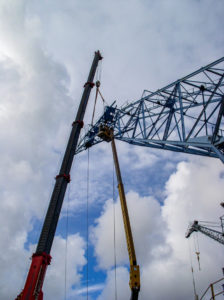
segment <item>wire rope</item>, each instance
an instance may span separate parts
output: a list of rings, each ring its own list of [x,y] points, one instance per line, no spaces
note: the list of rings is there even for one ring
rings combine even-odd
[[[197,257],[199,269],[199,271],[201,271],[200,258],[199,241],[198,243],[198,232],[196,232],[195,236],[194,234],[194,239],[195,253]]]
[[[198,252],[200,252],[199,247],[199,243],[198,232],[196,232],[196,239]]]
[[[114,163],[113,165],[113,220],[114,238],[113,236],[114,240],[114,272],[115,288],[115,300],[117,300],[117,271],[116,273],[117,265],[116,248],[116,223],[115,206],[115,181],[114,174],[115,172],[114,167]]]
[[[64,295],[64,299],[66,300],[67,294],[67,261],[68,245],[68,215],[69,207],[70,191],[70,184],[68,187],[67,207],[66,210],[66,235],[65,239],[66,237],[65,252],[65,276],[64,289],[65,287]]]
[[[105,109],[105,102],[108,106],[108,104],[105,100],[100,90],[100,81],[96,81],[96,92],[95,97],[93,110],[91,124],[93,127],[93,123],[95,114],[96,107],[98,96],[99,94],[102,101],[103,105],[103,109]]]
[[[96,106],[98,95],[99,93],[103,102],[103,108],[104,106],[105,101],[99,89],[101,80],[102,64],[99,64],[96,72],[96,91],[94,104],[92,117],[91,124],[93,127],[93,123],[95,112]]]
[[[87,239],[86,252],[87,261],[86,272],[86,296],[87,300],[88,300],[89,294],[89,259],[89,149],[88,147],[87,154],[88,157],[87,162],[87,189],[86,206],[86,241]]]
[[[219,222],[211,221],[197,221],[201,223],[215,224],[221,224]]]
[[[220,228],[220,225],[202,225],[203,227],[214,228]]]
[[[96,105],[98,96],[99,88],[98,83],[99,85],[99,81],[97,81],[96,90],[95,98],[93,110],[91,124],[93,127],[93,122],[95,113]]]
[[[194,294],[196,300],[197,298],[196,286],[195,282],[194,273],[191,254],[190,240],[188,240],[189,251],[189,255],[191,267],[192,278],[193,282]]]
[[[94,119],[96,106],[98,95],[100,95],[100,97],[103,103],[103,109],[105,109],[105,102],[108,106],[108,104],[104,98],[100,90],[101,81],[102,69],[102,63],[103,62],[99,63],[96,73],[96,91],[94,104],[91,123],[92,127],[93,125],[93,121]]]

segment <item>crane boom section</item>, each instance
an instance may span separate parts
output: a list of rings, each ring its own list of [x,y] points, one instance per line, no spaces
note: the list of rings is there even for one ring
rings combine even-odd
[[[130,281],[129,283],[131,290],[135,290],[139,291],[140,289],[140,272],[139,267],[137,263],[134,244],[132,233],[129,216],[126,199],[120,170],[118,158],[115,143],[114,138],[112,138],[111,143],[114,161],[117,178],[118,184],[118,188],[120,199],[123,218],[125,232],[129,256],[130,266]]]
[[[141,98],[136,101],[125,104],[119,108],[114,102],[111,106],[107,106],[103,114],[80,141],[77,152],[83,151],[84,149],[103,141],[96,134],[96,130],[99,124],[105,123],[113,128],[115,138],[134,145],[185,153],[218,158],[224,163],[224,67],[224,56],[222,58],[154,92],[144,91]]]
[[[70,181],[70,175],[69,175],[78,142],[81,129],[83,126],[83,119],[91,90],[94,85],[93,81],[99,61],[103,58],[98,50],[95,54],[89,74],[88,79],[84,86],[84,90],[82,96],[76,118],[72,125],[72,128],[59,173],[56,177],[55,185],[52,194],[48,209],[39,239],[36,250],[32,257],[32,261],[23,291],[18,295],[16,299],[25,300],[43,300],[43,295],[42,288],[46,271],[51,259],[50,253],[56,230],[67,186]]]
[[[114,139],[112,139],[111,143],[116,173],[118,184],[118,188],[121,205],[122,212],[126,237],[129,256],[131,266],[136,264],[136,257],[133,239],[130,222],[128,210],[126,200],[124,189],[124,187],[122,181],[117,153]]]
[[[131,300],[138,300],[138,294],[140,290],[140,272],[139,265],[137,265],[137,261],[136,257],[134,244],[131,227],[128,210],[122,179],[120,169],[117,153],[115,142],[113,135],[113,130],[107,126],[100,126],[99,129],[98,136],[108,142],[112,141],[111,142],[113,156],[116,173],[117,178],[119,195],[120,199],[124,226],[126,239],[130,265],[130,277],[129,286],[132,291]]]
[[[224,237],[223,233],[215,230],[198,224],[198,221],[194,221],[193,223],[188,230],[186,234],[186,238],[189,238],[191,234],[195,231],[195,232],[199,232],[198,231],[206,235],[211,238],[224,245]]]

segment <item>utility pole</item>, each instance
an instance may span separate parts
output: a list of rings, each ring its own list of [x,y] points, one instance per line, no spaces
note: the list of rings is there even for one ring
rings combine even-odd
[[[60,214],[63,201],[67,186],[70,181],[70,172],[78,141],[81,129],[83,126],[84,115],[91,90],[94,85],[93,81],[98,64],[102,57],[98,50],[95,54],[89,74],[88,79],[84,86],[84,89],[77,114],[75,120],[72,125],[72,129],[59,173],[56,177],[55,185],[52,194],[48,209],[42,229],[38,244],[35,252],[32,257],[32,261],[25,285],[25,286],[22,292],[16,299],[27,300],[43,300],[43,295],[42,288],[47,268],[51,261],[50,253],[53,242],[58,221]]]

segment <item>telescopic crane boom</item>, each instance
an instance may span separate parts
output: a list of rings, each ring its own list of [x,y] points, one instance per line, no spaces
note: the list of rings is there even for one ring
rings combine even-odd
[[[32,260],[30,268],[26,281],[24,289],[19,296],[17,296],[16,300],[43,300],[43,295],[42,288],[46,271],[51,259],[50,253],[59,217],[67,185],[70,181],[70,171],[78,142],[81,129],[83,126],[83,121],[85,112],[91,89],[94,85],[93,81],[98,63],[103,58],[98,50],[95,54],[88,78],[87,82],[85,84],[83,93],[75,120],[72,125],[72,129],[64,156],[59,174],[55,177],[56,181],[49,205],[36,250],[32,257]]]
[[[118,158],[113,133],[113,129],[109,128],[110,127],[103,125],[105,126],[100,126],[98,136],[104,140],[111,143],[114,162],[116,173],[118,185],[118,189],[120,198],[122,212],[125,232],[126,238],[129,257],[130,267],[130,279],[129,284],[131,291],[131,300],[138,300],[138,296],[140,289],[140,273],[139,266],[137,263],[133,238],[128,211],[126,199],[120,170]]]

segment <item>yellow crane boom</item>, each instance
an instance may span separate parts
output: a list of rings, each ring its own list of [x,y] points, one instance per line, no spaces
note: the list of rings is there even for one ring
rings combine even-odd
[[[127,204],[122,179],[120,169],[117,153],[116,147],[113,134],[113,129],[110,128],[104,125],[99,128],[98,136],[104,140],[111,143],[114,162],[116,173],[117,178],[119,195],[120,199],[123,218],[125,232],[128,252],[129,256],[130,268],[130,278],[129,285],[132,292],[131,296],[131,300],[138,300],[138,294],[140,290],[140,272],[139,265],[137,265],[137,261],[135,251],[134,243],[132,233],[129,216]]]

